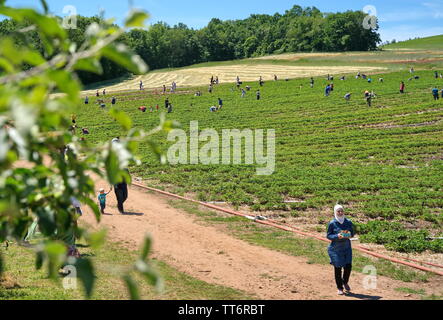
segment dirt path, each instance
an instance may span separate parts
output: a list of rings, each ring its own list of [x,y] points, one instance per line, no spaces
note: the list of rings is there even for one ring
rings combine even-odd
[[[112,192],[108,197],[107,215],[103,216],[101,225],[109,229],[108,240],[122,242],[129,248],[138,250],[145,234],[149,232],[153,237],[153,256],[196,278],[210,283],[222,285],[245,291],[265,300],[312,299],[418,299],[412,296],[406,297],[404,293],[393,290],[399,287],[414,287],[414,284],[407,284],[378,276],[378,290],[365,290],[362,284],[365,275],[353,273],[350,283],[357,295],[348,297],[337,297],[333,280],[332,267],[307,263],[306,258],[288,256],[262,247],[252,245],[227,235],[214,227],[201,225],[189,214],[169,206],[165,197],[149,193],[136,187],[131,187],[129,191],[129,199],[126,203],[125,210],[130,213],[121,216],[116,209],[115,197]],[[92,212],[85,208],[84,220],[91,225],[96,225]],[[108,188],[104,181],[98,181],[96,187]]]

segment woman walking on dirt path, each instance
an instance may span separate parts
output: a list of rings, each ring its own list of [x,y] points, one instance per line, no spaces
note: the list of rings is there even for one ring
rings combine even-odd
[[[328,252],[330,259],[330,264],[334,266],[334,272],[336,284],[338,291],[338,295],[343,295],[343,288],[348,292],[352,291],[349,285],[349,280],[352,268],[352,250],[350,238],[354,237],[354,230],[352,222],[345,218],[344,210],[341,205],[335,205],[334,210],[335,219],[334,219],[328,224],[327,238],[332,242],[328,247]],[[344,267],[344,273],[341,272]]]
[[[124,209],[123,205],[126,200],[127,200],[128,196],[128,187],[126,182],[124,181],[120,183],[114,185],[114,190],[117,200],[117,204],[118,210],[120,214],[124,214]]]

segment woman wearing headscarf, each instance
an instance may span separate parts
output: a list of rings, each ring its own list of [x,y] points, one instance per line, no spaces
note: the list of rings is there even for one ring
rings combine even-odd
[[[349,292],[351,289],[348,284],[352,268],[352,250],[350,238],[354,237],[354,230],[352,222],[345,218],[344,210],[341,205],[335,205],[334,210],[335,219],[334,219],[328,224],[327,238],[332,242],[328,247],[328,253],[330,258],[330,262],[334,267],[335,279],[339,295],[343,295],[343,289]],[[345,271],[342,273],[342,268]]]

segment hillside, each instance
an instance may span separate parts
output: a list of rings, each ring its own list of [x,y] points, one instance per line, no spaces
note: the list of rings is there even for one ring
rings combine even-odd
[[[443,35],[438,35],[436,36],[428,37],[399,42],[394,44],[390,44],[383,47],[383,49],[388,50],[411,50],[409,49],[418,50],[443,50]]]

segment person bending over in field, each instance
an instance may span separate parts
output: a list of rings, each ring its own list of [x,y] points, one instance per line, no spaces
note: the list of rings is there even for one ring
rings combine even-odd
[[[115,105],[116,103],[116,98],[114,97],[112,97],[112,102],[111,100],[112,105]]]
[[[314,86],[314,79],[315,78],[311,77],[310,82],[310,87],[313,88]]]
[[[350,101],[351,97],[351,93],[347,93],[344,97],[346,101]]]
[[[439,100],[439,91],[437,87],[434,87],[432,90],[432,95],[433,93],[434,100]]]
[[[217,111],[217,107],[215,106],[211,106],[210,109],[211,112],[216,112]]]
[[[330,94],[331,90],[331,88],[330,84],[328,84],[325,89],[325,95],[327,98]]]
[[[147,109],[146,106],[142,106],[138,108],[141,112],[146,112]]]
[[[256,93],[256,97],[258,101],[259,100],[261,99],[261,93],[259,89]]]

